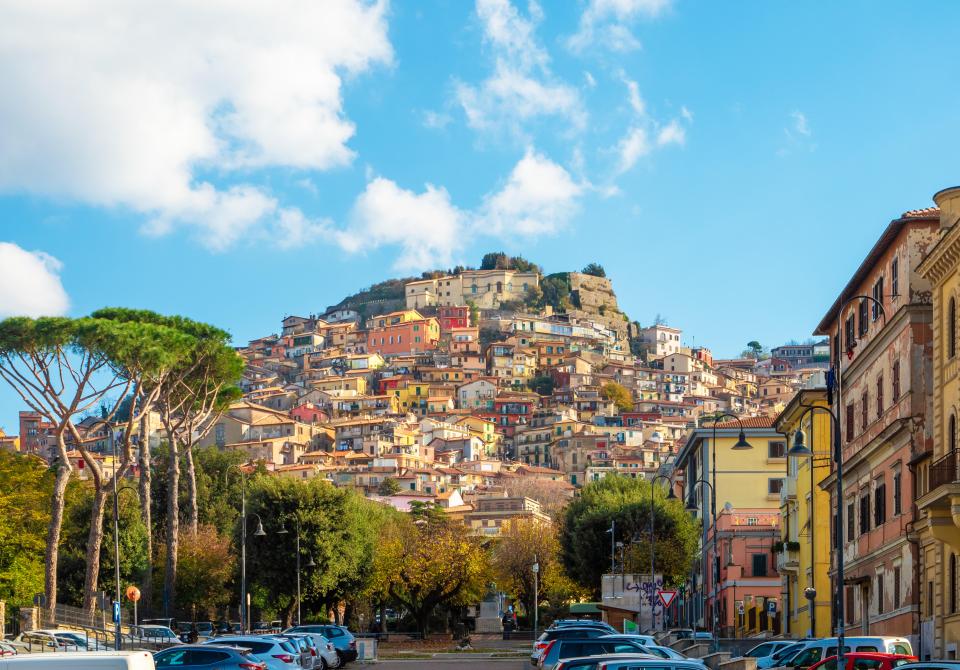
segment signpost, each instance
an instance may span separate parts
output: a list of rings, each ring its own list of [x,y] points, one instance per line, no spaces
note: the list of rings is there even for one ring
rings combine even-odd
[[[119,625],[121,621],[121,605],[120,601],[113,601],[113,622],[115,625]]]
[[[658,596],[662,604],[664,609],[668,608],[676,597],[678,592],[675,590],[658,590]]]

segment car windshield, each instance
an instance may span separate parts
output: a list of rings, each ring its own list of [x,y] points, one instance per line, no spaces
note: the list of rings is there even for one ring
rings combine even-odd
[[[175,638],[176,636],[172,630],[164,627],[144,627],[141,629],[143,637],[164,638]]]

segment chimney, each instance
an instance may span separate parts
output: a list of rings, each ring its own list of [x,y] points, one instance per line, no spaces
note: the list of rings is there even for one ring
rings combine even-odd
[[[933,199],[936,204],[940,209],[940,227],[941,231],[951,228],[960,218],[960,186],[954,186],[942,190],[934,194]]]

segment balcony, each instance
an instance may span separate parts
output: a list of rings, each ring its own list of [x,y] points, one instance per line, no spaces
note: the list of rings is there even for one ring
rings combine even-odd
[[[927,513],[929,530],[935,538],[947,544],[956,551],[960,551],[960,449],[955,449],[931,463],[928,470],[926,488],[921,490],[921,494],[916,502],[919,509]]]
[[[778,572],[797,572],[799,569],[799,552],[800,546],[799,542],[793,541],[775,543],[773,548],[776,556],[776,567]]]

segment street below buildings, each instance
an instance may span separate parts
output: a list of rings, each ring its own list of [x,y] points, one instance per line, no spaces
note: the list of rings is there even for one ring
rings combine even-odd
[[[496,658],[481,657],[475,658],[467,658],[459,657],[455,659],[421,659],[380,661],[376,665],[379,670],[411,670],[415,668],[425,667],[431,670],[456,670],[466,664],[472,668],[494,667],[498,670],[526,670],[531,667],[527,658],[496,659]]]

